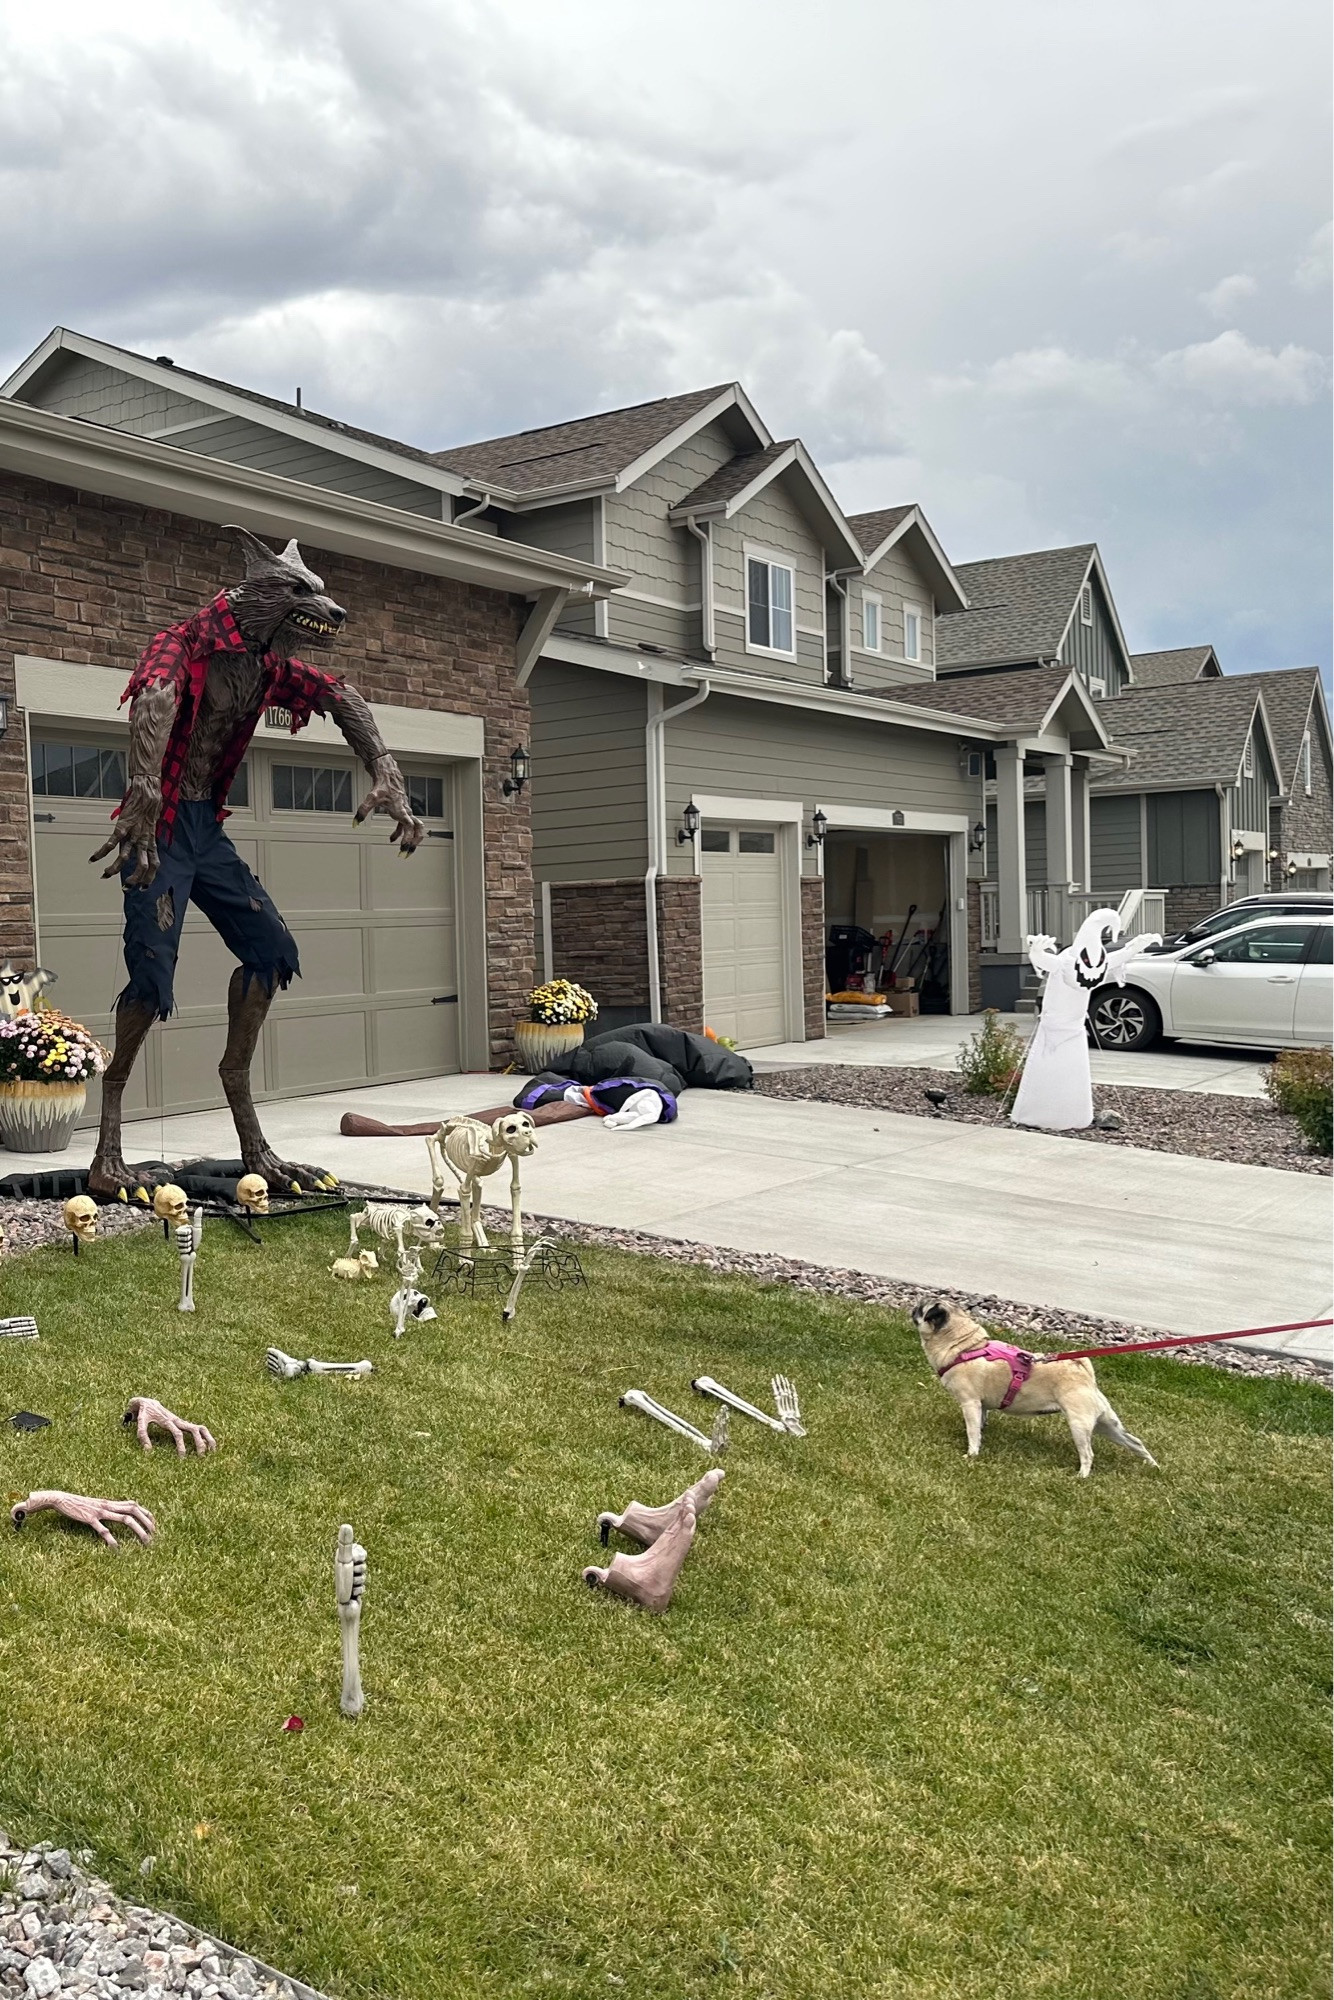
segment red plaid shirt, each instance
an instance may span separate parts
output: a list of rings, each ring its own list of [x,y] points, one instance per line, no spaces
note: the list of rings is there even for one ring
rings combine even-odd
[[[178,693],[177,711],[163,762],[161,778],[163,810],[158,827],[158,840],[169,842],[177,813],[182,775],[210,661],[218,652],[246,652],[246,645],[230,609],[225,591],[184,622],[157,634],[145,650],[122,698],[122,706],[150,686],[172,686]],[[227,815],[224,803],[264,708],[274,704],[290,711],[293,735],[305,726],[313,713],[324,714],[327,698],[342,688],[344,680],[293,659],[283,661],[267,653],[260,657],[264,672],[260,702],[254,713],[241,721],[224,749],[212,795],[220,822]]]

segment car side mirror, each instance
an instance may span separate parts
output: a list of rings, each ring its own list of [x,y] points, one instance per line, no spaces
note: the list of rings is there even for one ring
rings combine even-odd
[[[1216,960],[1216,952],[1211,948],[1207,948],[1197,954],[1192,962],[1198,967],[1205,968],[1212,965]]]

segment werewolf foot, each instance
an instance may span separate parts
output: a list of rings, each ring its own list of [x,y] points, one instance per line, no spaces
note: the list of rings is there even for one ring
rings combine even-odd
[[[160,1161],[127,1167],[119,1151],[98,1151],[88,1171],[87,1193],[104,1200],[115,1199],[151,1207],[153,1194],[156,1188],[171,1183],[171,1170]]]
[[[282,1161],[267,1145],[261,1144],[259,1148],[243,1152],[243,1161],[247,1173],[262,1175],[273,1194],[325,1192],[337,1187],[337,1178],[320,1168],[304,1164]]]

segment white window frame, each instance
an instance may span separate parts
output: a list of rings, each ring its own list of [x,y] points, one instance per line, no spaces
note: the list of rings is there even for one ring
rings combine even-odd
[[[883,649],[883,601],[880,594],[874,592],[862,591],[862,651],[879,655]],[[874,607],[875,639],[874,645],[868,636],[867,627],[867,607]]]
[[[1094,676],[1090,674],[1088,678],[1088,685],[1091,693],[1097,698],[1107,698],[1107,682],[1105,678],[1100,676]]]
[[[794,559],[789,555],[751,544],[743,544],[743,573],[742,614],[744,622],[745,651],[749,654],[795,662],[797,658],[797,568]],[[749,568],[752,562],[766,564],[771,571],[775,568],[786,570],[790,579],[791,602],[789,613],[792,629],[792,644],[790,649],[766,646],[752,640],[750,622]],[[773,605],[771,582],[769,600],[771,620]]]
[[[1092,626],[1094,622],[1093,595],[1093,590],[1091,582],[1087,582],[1081,586],[1080,601],[1080,613],[1081,623],[1086,626]]]
[[[907,663],[920,664],[924,658],[925,611],[921,605],[906,600],[903,605],[903,658]],[[915,617],[917,622],[917,645],[915,651],[908,651],[908,622],[910,617]]]
[[[1312,793],[1312,762],[1311,733],[1309,729],[1304,732],[1301,747],[1301,763],[1304,794],[1309,797]]]

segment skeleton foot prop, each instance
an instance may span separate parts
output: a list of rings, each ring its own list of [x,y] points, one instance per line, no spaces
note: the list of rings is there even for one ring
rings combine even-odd
[[[742,1399],[709,1376],[701,1375],[691,1382],[697,1393],[715,1398],[731,1409],[775,1431],[786,1433],[787,1426],[779,1418],[773,1417]]]
[[[803,1437],[808,1434],[800,1419],[800,1409],[796,1389],[789,1379],[782,1375],[775,1375],[770,1383],[777,1413],[788,1433],[794,1436]]]
[[[302,1360],[289,1356],[281,1350],[272,1347],[266,1350],[265,1363],[267,1371],[282,1379],[289,1380],[304,1374],[328,1374],[361,1377],[374,1372],[372,1363],[368,1360],[353,1362],[326,1362],[315,1359]]]
[[[122,1421],[123,1425],[136,1424],[138,1441],[147,1452],[153,1449],[150,1429],[154,1426],[166,1431],[174,1442],[179,1456],[187,1456],[186,1437],[190,1439],[197,1454],[202,1455],[217,1449],[216,1441],[207,1428],[176,1416],[155,1398],[139,1396],[131,1399]]]
[[[340,1704],[342,1714],[351,1719],[358,1718],[365,1706],[359,1663],[359,1626],[367,1575],[367,1551],[354,1541],[351,1524],[342,1524],[339,1530],[334,1565],[336,1596],[341,1636],[343,1677]]]
[[[307,1372],[307,1363],[290,1356],[275,1347],[270,1347],[266,1352],[265,1360],[266,1370],[282,1379],[290,1380]]]
[[[128,1528],[146,1546],[155,1532],[155,1518],[145,1509],[133,1501],[99,1499],[56,1490],[33,1491],[10,1511],[15,1529],[21,1528],[28,1516],[41,1511],[52,1511],[77,1524],[89,1526],[109,1547],[116,1548],[118,1544],[107,1523]]]
[[[638,1410],[655,1421],[691,1440],[707,1452],[712,1452],[713,1447],[711,1439],[688,1422],[657,1403],[644,1392],[631,1388],[620,1397],[620,1406]]]
[[[713,1468],[684,1493],[665,1505],[651,1508],[633,1500],[620,1515],[608,1511],[599,1515],[597,1524],[602,1545],[606,1547],[613,1530],[648,1547],[658,1541],[675,1518],[681,1503],[688,1498],[693,1504],[697,1517],[707,1510],[726,1473],[720,1468]]]
[[[695,1536],[697,1514],[694,1500],[689,1490],[676,1504],[672,1519],[650,1547],[637,1556],[616,1555],[606,1569],[589,1566],[581,1574],[590,1588],[603,1588],[652,1612],[664,1612],[671,1601],[677,1579]]]

